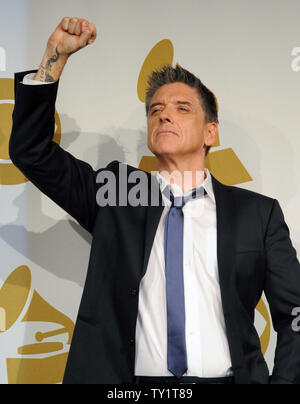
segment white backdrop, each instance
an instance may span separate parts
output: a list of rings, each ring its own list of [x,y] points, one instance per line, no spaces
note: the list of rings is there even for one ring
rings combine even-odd
[[[220,145],[214,151],[232,148],[253,179],[240,185],[278,199],[284,211],[295,248],[300,252],[300,227],[298,209],[300,198],[299,174],[300,170],[300,115],[298,110],[300,103],[300,71],[299,51],[294,49],[300,46],[299,0],[252,0],[211,0],[207,3],[196,0],[153,0],[149,2],[141,0],[71,0],[46,2],[42,0],[0,0],[0,131],[0,152],[6,144],[3,104],[11,102],[1,95],[15,72],[38,68],[49,36],[64,16],[80,16],[91,20],[97,27],[99,37],[94,45],[72,56],[61,79],[57,105],[62,131],[61,146],[81,159],[86,160],[96,169],[115,159],[138,166],[142,157],[151,155],[146,146],[146,125],[144,105],[137,96],[137,82],[144,60],[155,45],[164,38],[170,40],[174,48],[174,60],[200,77],[217,96],[220,107]],[[60,382],[69,347],[68,340],[77,312],[85,279],[90,248],[90,236],[59,208],[28,183],[0,186],[0,308],[13,305],[17,302],[20,306],[7,315],[6,326],[0,309],[0,383]],[[266,354],[268,365],[272,369],[276,336],[272,331]],[[260,335],[264,329],[265,321],[257,312],[256,325]],[[36,332],[51,333],[38,343]],[[69,332],[56,335],[51,332],[64,326]],[[10,164],[2,152],[0,164]]]

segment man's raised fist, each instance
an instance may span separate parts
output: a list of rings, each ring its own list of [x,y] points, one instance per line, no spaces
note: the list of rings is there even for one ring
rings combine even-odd
[[[96,28],[94,24],[87,21],[88,20],[77,18],[71,18],[65,17],[60,23],[54,32],[49,39],[48,44],[52,49],[56,48],[58,53],[62,55],[70,55],[87,46],[93,43],[97,36]]]

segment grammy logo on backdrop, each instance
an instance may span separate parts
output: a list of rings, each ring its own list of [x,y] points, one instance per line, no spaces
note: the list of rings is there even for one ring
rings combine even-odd
[[[5,333],[12,341],[14,334],[18,332],[18,326],[26,326],[25,332],[26,340],[32,338],[30,343],[16,347],[15,356],[11,357],[11,353],[6,358],[7,376],[9,384],[54,384],[62,382],[69,350],[74,329],[74,324],[71,319],[53,307],[46,301],[42,298],[36,290],[31,291],[31,272],[29,268],[25,266],[21,266],[13,271],[5,281],[0,290],[0,343],[5,343]]]

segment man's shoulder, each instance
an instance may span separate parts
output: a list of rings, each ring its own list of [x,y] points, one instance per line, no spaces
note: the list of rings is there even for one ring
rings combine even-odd
[[[242,202],[243,201],[256,201],[262,203],[262,204],[271,205],[273,204],[275,199],[271,197],[258,192],[253,191],[239,186],[233,185],[226,185],[220,182],[213,177],[213,182],[214,188],[218,188],[228,192],[236,199]]]

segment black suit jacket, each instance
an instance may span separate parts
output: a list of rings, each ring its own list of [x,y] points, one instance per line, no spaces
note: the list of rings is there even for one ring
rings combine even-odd
[[[13,162],[36,186],[70,214],[86,229],[93,234],[93,240],[87,277],[74,333],[65,375],[64,383],[134,383],[135,333],[138,310],[139,284],[146,271],[149,257],[157,227],[163,210],[162,206],[139,206],[135,207],[109,206],[99,208],[95,200],[99,185],[96,180],[98,174],[86,163],[75,158],[51,141],[54,131],[54,113],[58,84],[31,87],[21,84],[24,73],[15,76],[15,107],[13,117],[13,128],[10,143],[10,155]],[[275,363],[272,379],[272,383],[298,383],[300,379],[300,334],[292,330],[292,309],[300,306],[300,266],[290,240],[288,229],[278,202],[270,198],[242,189],[223,185],[213,178],[217,215],[217,251],[222,302],[235,382],[241,384],[256,383],[269,384],[269,372],[260,347],[260,340],[254,325],[255,308],[264,290],[270,307],[274,327],[278,335]],[[112,162],[105,169],[115,173],[118,182],[119,162]],[[136,169],[128,166],[128,174]]]

